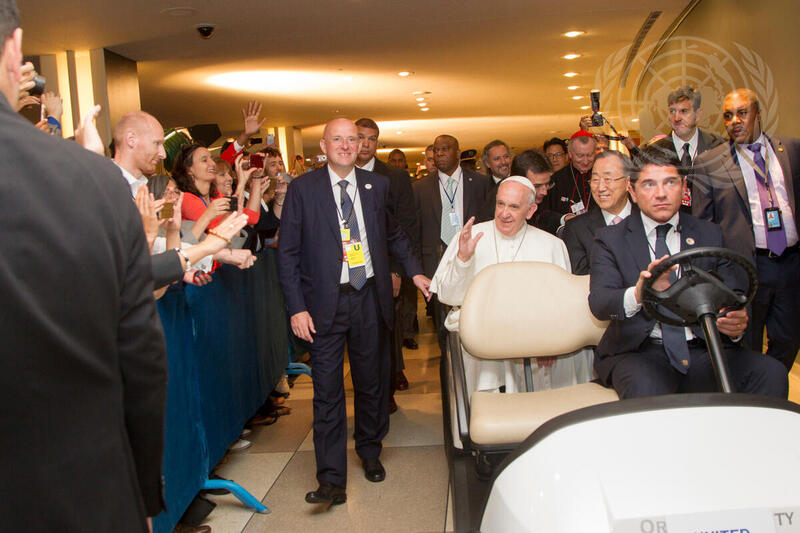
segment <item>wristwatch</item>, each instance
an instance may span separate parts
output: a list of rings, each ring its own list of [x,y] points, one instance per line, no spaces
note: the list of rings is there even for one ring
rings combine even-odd
[[[180,248],[174,248],[175,251],[181,256],[182,256],[186,264],[185,269],[184,267],[184,272],[186,272],[190,270],[192,265],[186,253]]]

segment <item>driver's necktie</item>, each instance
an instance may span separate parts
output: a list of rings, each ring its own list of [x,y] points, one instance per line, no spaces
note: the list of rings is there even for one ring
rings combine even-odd
[[[687,374],[690,363],[690,354],[686,340],[684,327],[670,325],[661,323],[662,337],[664,349],[669,359],[671,365],[679,372],[683,374]],[[666,243],[666,236],[671,228],[672,224],[663,224],[656,227],[656,234],[655,255],[657,259],[670,254],[669,250]],[[671,271],[669,277],[669,281],[672,286],[677,280],[677,276],[675,271]]]

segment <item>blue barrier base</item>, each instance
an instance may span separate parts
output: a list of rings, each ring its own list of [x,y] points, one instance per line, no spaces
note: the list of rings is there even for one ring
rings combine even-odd
[[[215,480],[207,479],[202,487],[204,490],[217,489],[222,489],[227,490],[240,500],[247,508],[253,509],[257,512],[263,514],[269,514],[271,511],[246,490],[237,483],[227,480]]]
[[[311,368],[307,365],[303,363],[298,363],[290,362],[285,370],[286,375],[296,375],[305,374],[312,378]]]

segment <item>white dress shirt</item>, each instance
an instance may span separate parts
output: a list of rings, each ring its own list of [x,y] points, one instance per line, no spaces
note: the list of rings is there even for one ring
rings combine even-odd
[[[777,157],[769,141],[763,133],[755,142],[761,143],[761,155],[768,164],[768,169],[775,191],[777,205],[780,209],[787,240],[787,246],[792,246],[799,241],[794,218],[788,199],[783,172]],[[753,225],[756,248],[767,249],[767,244],[763,208],[760,201],[756,173],[749,160],[754,159],[754,153],[746,147],[751,143],[736,145],[748,158],[738,156],[739,162],[746,186]]]
[[[462,170],[459,165],[451,176],[449,176],[438,169],[439,189],[443,213],[449,213],[454,209],[458,216],[459,225],[457,231],[461,229],[465,223],[464,217],[463,198],[463,181]],[[448,178],[453,178],[455,181],[454,188],[455,192],[452,206],[447,196],[446,187]]]
[[[631,212],[632,208],[630,201],[626,199],[626,203],[622,210],[616,215],[605,210],[601,209],[602,214],[606,224],[608,226],[613,224],[613,219],[618,216],[623,219],[629,216]]]
[[[131,173],[124,168],[115,161],[112,160],[118,167],[131,188],[132,196],[135,198],[139,188],[142,186],[146,186],[148,181],[146,177],[142,176],[138,178],[134,177]]]
[[[347,193],[353,203],[359,228],[359,234],[365,261],[366,275],[367,278],[373,277],[374,273],[372,267],[366,228],[361,203],[361,194],[358,190],[356,177],[354,167],[345,178],[340,177],[328,166],[328,171],[331,182],[332,190],[337,210],[337,216],[340,229],[344,229],[344,220],[342,220],[341,203],[341,188],[338,183],[343,179],[348,182]],[[340,279],[340,284],[345,284],[349,283],[349,267],[346,261],[342,263],[342,269]]]
[[[359,166],[356,162],[356,166],[357,166],[361,169],[369,171],[373,171],[374,170],[375,162],[375,157],[373,156],[367,163],[362,166]]]
[[[689,141],[684,141],[673,131],[671,135],[674,144],[678,159],[682,159],[684,152],[684,145],[688,142],[690,146],[689,152],[693,164],[697,155],[699,139],[699,130],[697,127],[693,136]]]

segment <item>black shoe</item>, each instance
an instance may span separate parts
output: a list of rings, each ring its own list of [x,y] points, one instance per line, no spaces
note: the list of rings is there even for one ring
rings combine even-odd
[[[345,488],[332,484],[333,483],[322,482],[316,491],[308,492],[305,497],[305,501],[312,504],[329,502],[333,505],[342,504],[346,502],[346,493]]]
[[[402,391],[409,389],[409,383],[406,377],[401,370],[396,376],[395,389]]]
[[[411,350],[417,350],[418,348],[418,343],[412,338],[408,338],[403,340],[403,347],[404,347]]]
[[[386,475],[385,470],[378,458],[362,458],[362,463],[366,479],[372,482],[380,482],[384,480]]]

